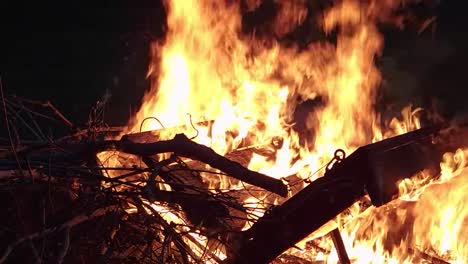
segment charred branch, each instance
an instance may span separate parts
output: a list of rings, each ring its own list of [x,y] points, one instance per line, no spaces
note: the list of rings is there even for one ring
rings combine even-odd
[[[330,232],[331,238],[332,236],[333,243],[337,252],[339,260],[340,260],[340,264],[351,264],[350,260],[346,251],[345,245],[344,244],[340,233],[338,227]]]
[[[210,148],[190,140],[183,134],[177,134],[173,139],[169,140],[152,143],[135,143],[123,140],[115,142],[117,150],[132,154],[143,156],[151,156],[156,154],[172,152],[179,156],[185,157],[201,161],[229,175],[247,183],[257,186],[269,191],[283,196],[287,196],[287,186],[280,180],[247,169],[240,164],[232,161],[218,154]]]
[[[23,159],[16,164],[21,164],[27,162],[35,162],[47,164],[51,162],[71,162],[75,164],[86,162],[88,158],[102,151],[111,150],[116,150],[127,153],[145,157],[163,153],[174,153],[175,155],[189,158],[203,162],[225,173],[230,176],[242,181],[262,188],[285,197],[288,191],[286,186],[282,181],[254,171],[249,170],[238,163],[218,154],[210,148],[195,142],[189,139],[183,134],[177,134],[173,139],[149,143],[135,143],[124,139],[117,141],[112,140],[96,142],[84,143],[54,144],[44,143],[33,145],[18,151],[17,155]],[[9,159],[1,163],[0,165],[9,168],[15,164]]]
[[[231,263],[267,263],[298,242],[341,212],[350,206],[364,194],[364,182],[346,177],[322,177],[313,182],[301,191],[292,197],[280,206],[274,208],[270,211],[248,230],[244,239],[243,245],[238,252],[237,258],[233,259]]]

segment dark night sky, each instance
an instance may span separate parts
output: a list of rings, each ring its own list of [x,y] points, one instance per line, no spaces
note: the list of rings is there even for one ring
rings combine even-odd
[[[165,17],[160,1],[139,1],[138,5],[129,4],[129,1],[110,1],[106,4],[85,6],[72,1],[66,1],[30,6],[9,6],[8,16],[3,18],[2,24],[8,36],[2,41],[4,46],[1,50],[1,70],[6,93],[13,93],[35,99],[49,99],[73,119],[82,121],[86,119],[90,108],[108,90],[112,96],[109,107],[113,114],[107,116],[110,123],[124,123],[129,115],[129,108],[136,107],[149,84],[145,78],[149,56],[149,42],[162,36],[162,27]]]
[[[108,90],[112,95],[108,110],[107,121],[111,124],[123,124],[127,119],[131,108],[135,109],[149,84],[145,79],[149,54],[149,41],[163,36],[162,29],[165,20],[164,11],[160,2],[156,0],[132,1],[116,0],[112,1],[101,1],[100,5],[86,5],[71,1],[37,3],[14,7],[7,2],[0,5],[1,11],[2,41],[0,70],[3,80],[5,93],[22,95],[32,99],[50,99],[69,116],[73,119],[82,122],[86,119],[90,106]],[[410,97],[417,93],[430,98],[433,94],[453,107],[448,111],[466,109],[465,102],[468,95],[466,81],[468,67],[466,21],[463,14],[464,9],[460,6],[461,0],[447,0],[437,9],[438,23],[435,39],[426,33],[419,37],[413,32],[394,33],[388,34],[384,54],[393,58],[399,70],[396,79],[401,74],[417,79],[414,90],[408,93]]]

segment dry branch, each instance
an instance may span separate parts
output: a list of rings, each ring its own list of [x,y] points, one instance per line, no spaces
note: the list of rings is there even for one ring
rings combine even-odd
[[[189,139],[183,134],[177,134],[173,139],[151,143],[134,143],[129,141],[123,140],[115,142],[116,149],[124,152],[141,156],[151,156],[156,154],[172,152],[179,156],[181,156],[201,161],[233,177],[245,182],[262,188],[269,191],[283,196],[287,196],[287,186],[282,181],[251,170],[247,169],[240,164],[232,161],[218,154],[210,148],[195,142]]]
[[[44,163],[69,161],[75,163],[79,163],[85,161],[91,157],[102,151],[111,150],[115,150],[144,157],[151,156],[163,153],[175,153],[175,155],[189,158],[203,162],[214,168],[219,170],[234,178],[259,187],[282,196],[287,196],[288,191],[287,187],[282,181],[254,171],[249,170],[238,163],[218,154],[210,148],[195,142],[189,139],[183,134],[177,134],[173,139],[160,141],[152,143],[136,143],[126,140],[124,136],[121,140],[112,140],[87,143],[60,143],[54,144],[46,143],[33,145],[23,149],[18,155],[32,162],[44,162]],[[15,166],[10,161],[6,160],[0,164],[2,166]],[[24,162],[18,162],[19,165]]]
[[[259,263],[267,263],[272,260],[286,250],[344,210],[350,206],[359,198],[364,194],[364,182],[346,177],[322,177],[315,181],[281,205],[273,209],[263,217],[247,232],[237,256],[229,261],[236,264]]]

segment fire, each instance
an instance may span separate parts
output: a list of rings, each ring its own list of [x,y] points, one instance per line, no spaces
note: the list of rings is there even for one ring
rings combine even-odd
[[[380,76],[373,62],[382,47],[383,40],[376,27],[375,22],[391,17],[391,8],[395,8],[397,4],[382,3],[385,12],[381,12],[379,5],[372,3],[367,6],[360,6],[354,1],[345,1],[326,12],[322,23],[325,31],[330,32],[337,28],[340,32],[336,45],[328,42],[312,43],[305,51],[292,47],[286,47],[271,39],[258,39],[243,35],[239,4],[235,1],[166,1],[168,30],[164,45],[156,44],[153,50],[154,60],[149,72],[153,84],[129,131],[150,130],[180,125],[188,125],[187,113],[197,122],[213,121],[210,132],[206,127],[196,127],[200,132],[195,140],[211,147],[220,154],[236,149],[244,139],[255,145],[264,145],[276,138],[281,138],[284,147],[274,163],[260,165],[264,171],[275,171],[275,177],[287,176],[292,173],[298,173],[304,177],[331,158],[335,149],[340,148],[350,151],[371,141],[377,129],[377,117],[373,108]],[[315,138],[305,138],[306,144],[300,144],[299,135],[291,128],[297,101],[304,101],[317,97],[325,98],[325,105],[307,117],[306,127],[315,131]],[[275,32],[294,27],[305,18],[307,10],[303,1],[293,1],[289,4],[279,4],[280,10],[273,26]],[[159,122],[141,122],[148,117],[158,117]],[[365,14],[361,14],[362,10],[370,10]],[[251,167],[259,168],[258,162]],[[259,4],[251,2],[252,7]]]
[[[274,39],[243,34],[240,1],[200,0],[165,0],[168,30],[164,43],[154,43],[152,50],[153,60],[148,75],[152,82],[152,86],[126,132],[157,130],[163,127],[177,127],[189,136],[196,135],[193,140],[210,147],[220,154],[225,154],[242,146],[266,146],[279,141],[274,159],[254,154],[247,167],[279,179],[294,174],[304,179],[315,180],[323,171],[323,167],[332,157],[335,149],[343,149],[348,153],[363,145],[391,136],[407,132],[420,127],[417,115],[421,110],[409,107],[402,110],[403,120],[394,119],[383,128],[374,107],[381,76],[374,63],[383,46],[383,38],[377,27],[377,23],[390,22],[400,25],[400,18],[393,13],[404,1],[393,0],[371,1],[344,0],[325,11],[319,23],[327,34],[338,33],[336,43],[324,41],[310,44],[305,48],[286,46]],[[463,205],[468,201],[464,195],[468,186],[466,179],[468,172],[464,170],[466,151],[461,150],[454,154],[447,154],[441,166],[441,178],[427,186],[425,171],[416,178],[403,181],[400,185],[403,198],[380,208],[363,208],[357,205],[350,209],[350,215],[342,215],[322,229],[339,227],[352,261],[359,263],[397,263],[417,261],[415,252],[434,252],[438,256],[446,256],[451,261],[468,262],[466,245],[468,212]],[[279,11],[271,27],[274,36],[282,36],[291,31],[305,19],[309,11],[306,7],[306,1],[276,1]],[[306,136],[293,129],[294,116],[298,102],[321,100],[320,106],[308,113],[305,122],[306,129],[314,132]],[[329,249],[329,254],[293,249],[289,253],[311,260],[324,259],[329,263],[337,263],[337,257],[330,240],[322,240],[322,247]],[[245,199],[245,206],[254,218],[262,217],[266,207],[257,196]],[[222,176],[216,177],[211,175],[203,178],[211,184],[234,189],[243,186],[234,186]],[[172,138],[174,130],[160,130],[160,139]],[[260,5],[261,1],[247,1],[247,9],[253,9]],[[297,246],[303,249],[306,242],[321,236],[317,232]],[[193,238],[205,245],[204,237],[193,234]],[[184,221],[171,214],[167,221]],[[155,203],[154,210],[162,212],[165,208]],[[249,228],[249,221],[243,229]],[[219,258],[225,257],[221,251]]]
[[[454,263],[466,263],[468,259],[468,252],[466,247],[468,231],[465,227],[468,220],[468,211],[465,205],[468,200],[466,193],[468,186],[466,163],[468,149],[463,150],[459,149],[454,153],[446,153],[440,165],[441,175],[439,179],[424,186],[424,192],[418,196],[417,200],[409,200],[399,199],[379,208],[371,207],[347,224],[342,231],[350,257],[357,263],[420,263],[424,260],[430,261],[422,256],[424,252],[440,259]],[[333,254],[328,257],[328,263],[336,263],[337,256]]]
[[[432,249],[442,256],[447,256],[451,260],[458,263],[466,263],[468,259],[467,243],[468,231],[465,227],[468,222],[468,210],[465,205],[468,201],[466,194],[468,190],[468,170],[464,169],[466,165],[466,159],[468,156],[468,149],[463,150],[459,149],[454,153],[447,153],[441,165],[441,176],[440,181],[429,187],[430,191],[425,192],[417,204],[415,214],[415,242],[423,247]],[[422,212],[434,212],[432,217],[427,213]]]

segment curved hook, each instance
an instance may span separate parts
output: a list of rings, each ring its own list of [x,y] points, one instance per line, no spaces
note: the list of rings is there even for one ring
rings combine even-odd
[[[342,149],[337,149],[334,153],[334,157],[330,160],[326,167],[326,170],[327,172],[331,170],[335,164],[339,163],[342,161],[346,158],[346,154],[344,150]]]
[[[346,158],[346,154],[344,150],[342,149],[337,149],[334,154],[334,159],[338,161],[341,161],[345,159]]]

